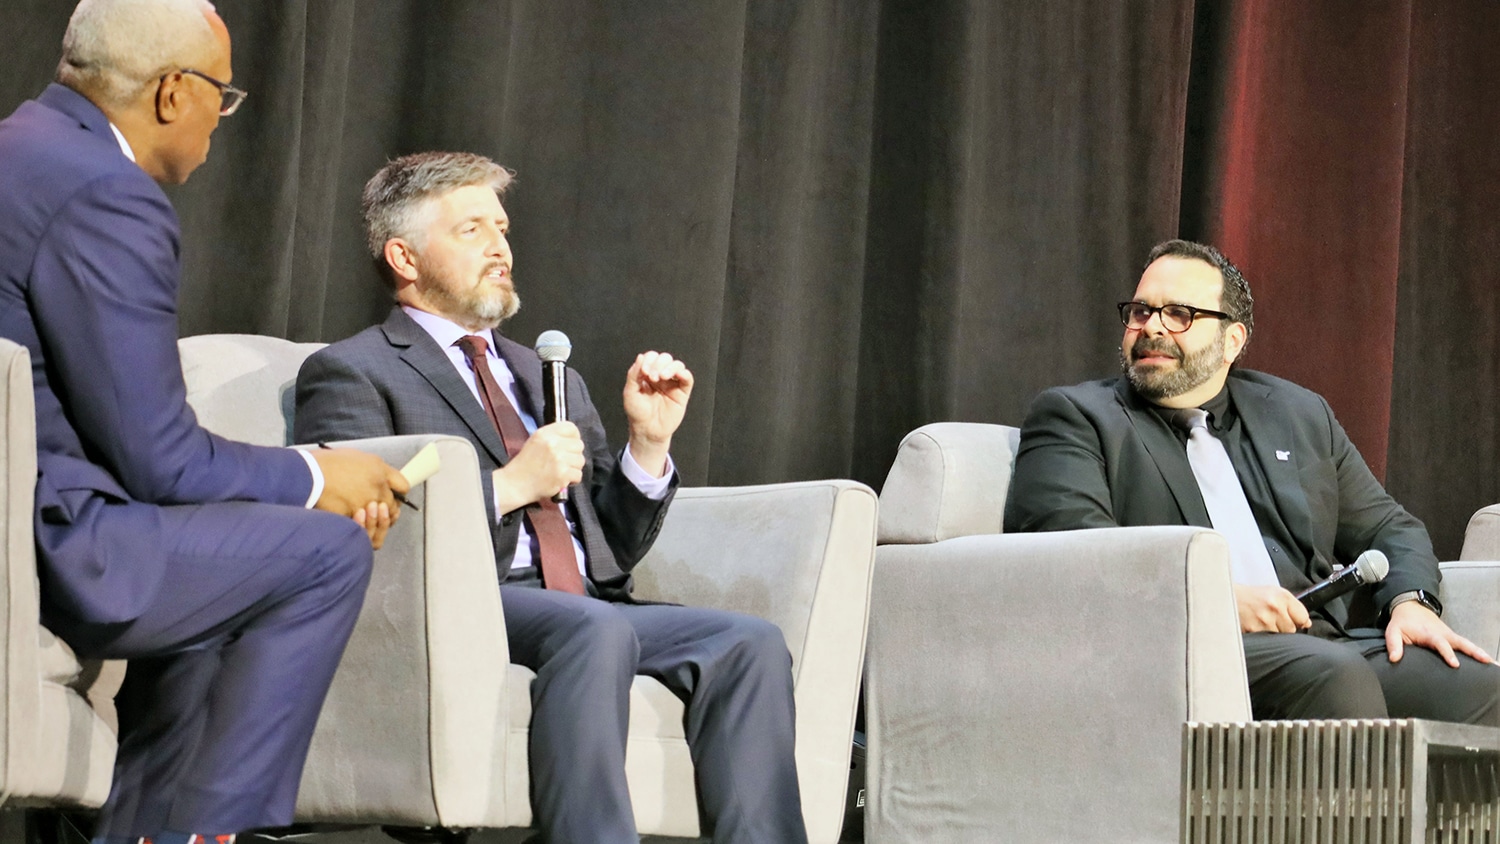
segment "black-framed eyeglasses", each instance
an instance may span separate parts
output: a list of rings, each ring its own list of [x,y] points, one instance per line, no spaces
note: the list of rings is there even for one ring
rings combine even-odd
[[[221,96],[220,116],[228,116],[234,114],[249,93],[197,70],[189,68],[179,68],[178,72],[195,76],[208,82],[218,88]],[[159,82],[167,77],[170,73],[160,76]]]
[[[1153,315],[1160,314],[1161,322],[1164,329],[1171,333],[1179,333],[1189,330],[1196,318],[1203,316],[1226,320],[1233,319],[1230,315],[1222,312],[1180,304],[1169,304],[1158,307],[1135,301],[1120,302],[1117,306],[1122,323],[1129,329],[1138,330],[1145,328]]]

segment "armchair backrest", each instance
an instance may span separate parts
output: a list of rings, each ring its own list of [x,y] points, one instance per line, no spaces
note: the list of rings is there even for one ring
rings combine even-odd
[[[188,401],[204,427],[229,439],[265,446],[290,446],[295,396],[294,392],[296,376],[304,359],[324,345],[320,343],[298,343],[278,338],[255,335],[214,334],[183,338],[179,343]]]
[[[925,544],[963,536],[1003,533],[1004,510],[1020,435],[1018,427],[977,423],[943,422],[918,427],[904,438],[879,496],[879,523],[877,539],[880,544]]]
[[[1500,560],[1500,503],[1482,508],[1474,513],[1467,525],[1464,542],[1459,559],[1467,561],[1491,561]]]

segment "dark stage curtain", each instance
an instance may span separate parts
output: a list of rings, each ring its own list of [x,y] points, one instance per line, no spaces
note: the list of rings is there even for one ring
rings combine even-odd
[[[357,191],[387,157],[435,147],[484,152],[518,172],[508,204],[523,311],[506,330],[525,343],[546,327],[566,330],[611,430],[624,432],[615,392],[635,351],[661,347],[689,361],[700,381],[674,451],[688,483],[736,484],[848,475],[879,487],[902,434],[925,422],[949,419],[1018,423],[1038,389],[1116,373],[1120,330],[1111,306],[1130,293],[1149,245],[1176,234],[1218,242],[1248,273],[1260,306],[1249,363],[1324,392],[1372,466],[1432,530],[1441,556],[1454,557],[1468,514],[1500,499],[1495,261],[1500,252],[1500,58],[1500,4],[1490,0],[927,0],[476,2],[417,0],[222,0],[217,4],[235,37],[235,80],[252,98],[218,130],[209,163],[173,195],[185,228],[182,333],[249,332],[331,342],[381,319],[389,303],[361,247]],[[71,1],[20,0],[0,41],[10,68],[0,81],[0,114],[37,92],[50,79]]]

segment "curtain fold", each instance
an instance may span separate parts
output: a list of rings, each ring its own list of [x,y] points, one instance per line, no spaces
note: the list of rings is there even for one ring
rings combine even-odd
[[[495,157],[519,176],[508,200],[522,310],[506,331],[524,343],[546,328],[566,330],[611,432],[625,436],[617,391],[635,353],[657,347],[685,359],[699,380],[674,452],[688,483],[736,484],[847,475],[879,487],[902,435],[926,421],[957,419],[1018,424],[1037,390],[1118,372],[1116,302],[1129,295],[1150,245],[1177,234],[1218,243],[1248,274],[1260,305],[1248,363],[1324,393],[1370,464],[1432,531],[1441,556],[1455,557],[1468,514],[1500,499],[1500,312],[1494,266],[1500,253],[1500,59],[1500,5],[1490,0],[1137,0],[1021,0],[652,2],[543,0],[218,0],[235,40],[235,82],[252,96],[216,133],[209,163],[172,195],[183,219],[182,332],[248,332],[331,342],[382,319],[390,301],[363,247],[358,191],[383,161],[414,150],[465,149]],[[0,111],[36,94],[52,76],[71,1],[24,0],[0,40],[12,68],[0,81]]]

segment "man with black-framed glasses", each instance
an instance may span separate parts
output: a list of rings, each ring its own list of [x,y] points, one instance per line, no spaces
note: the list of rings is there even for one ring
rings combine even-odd
[[[83,0],[69,20],[56,82],[0,123],[0,336],[27,348],[31,357],[36,410],[35,542],[43,624],[82,658],[128,659],[129,667],[117,697],[119,746],[95,841],[165,844],[228,839],[244,829],[290,824],[302,768],[323,699],[361,606],[372,559],[397,513],[393,493],[407,491],[403,478],[377,457],[344,449],[303,452],[231,442],[202,429],[187,404],[177,344],[178,221],[160,185],[182,183],[205,159],[218,120],[234,111],[245,95],[232,84],[230,35],[211,5],[203,0]],[[60,745],[52,749],[66,797],[85,804],[99,800],[100,778]],[[105,733],[90,713],[76,714],[67,731],[74,742]]]
[[[1038,531],[1120,526],[1191,525],[1215,528],[1229,540],[1235,598],[1242,632],[1253,713],[1259,719],[1416,717],[1500,726],[1500,669],[1482,649],[1452,631],[1440,618],[1439,569],[1425,527],[1391,498],[1373,476],[1321,396],[1282,379],[1236,366],[1253,332],[1253,298],[1238,269],[1213,247],[1174,239],[1153,248],[1133,298],[1116,306],[1123,326],[1120,378],[1046,390],[1035,400],[1023,426],[1005,517],[1006,531]],[[1391,567],[1384,580],[1310,610],[1293,596],[1371,549],[1383,552]]]

